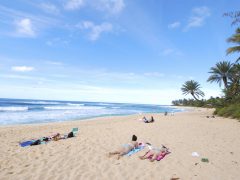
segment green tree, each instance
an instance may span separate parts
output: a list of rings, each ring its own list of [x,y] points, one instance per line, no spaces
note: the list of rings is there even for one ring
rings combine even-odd
[[[231,78],[230,79],[230,84],[227,92],[226,92],[229,96],[233,96],[238,95],[240,94],[240,64],[234,64],[232,68],[233,70],[233,74]]]
[[[240,23],[240,11],[231,11],[233,12],[228,12],[223,14],[223,16],[227,16],[231,18],[232,18],[232,25],[236,25],[236,24]]]
[[[236,33],[234,34],[229,38],[226,40],[229,42],[237,44],[237,46],[234,46],[227,49],[227,54],[236,53],[236,52],[239,53],[240,51],[240,28],[237,28]],[[240,60],[240,58],[238,58],[237,61]]]
[[[230,62],[226,61],[221,61],[223,62],[218,62],[215,67],[211,67],[210,71],[209,73],[213,74],[208,78],[207,82],[211,82],[209,83],[215,82],[219,83],[220,87],[222,82],[222,80],[226,89],[228,86],[228,79],[231,78],[231,77],[233,73],[233,67],[232,69],[233,65]]]
[[[199,101],[199,96],[203,96],[202,97],[204,96],[204,92],[200,90],[200,84],[197,82],[193,80],[189,80],[191,81],[186,81],[183,85],[181,89],[184,95],[191,94],[195,100]]]

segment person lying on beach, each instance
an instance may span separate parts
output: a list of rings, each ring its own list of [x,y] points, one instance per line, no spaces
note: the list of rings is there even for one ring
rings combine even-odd
[[[215,118],[214,114],[213,116],[205,116],[208,118]]]
[[[138,157],[142,160],[147,159],[148,159],[152,162],[159,159],[163,158],[165,155],[169,153],[168,148],[162,145],[162,147],[161,148],[153,147],[151,144],[147,143],[145,144],[147,144],[149,149],[144,155]]]
[[[113,155],[117,155],[117,159],[119,160],[122,156],[128,153],[135,148],[137,148],[138,147],[137,136],[135,135],[132,136],[132,141],[126,144],[123,144],[118,150],[111,152],[109,152],[109,157]]]
[[[52,140],[55,141],[57,141],[63,138],[61,137],[60,133],[56,133],[56,134],[46,137],[44,137],[34,140],[33,141],[30,145],[31,146],[43,144],[48,142]]]
[[[42,142],[47,142],[53,140],[53,141],[57,141],[63,139],[74,137],[73,132],[71,132],[66,135],[62,135],[59,133],[54,134],[50,136],[41,138],[35,141],[38,141],[33,144],[34,145],[38,145],[40,140]]]

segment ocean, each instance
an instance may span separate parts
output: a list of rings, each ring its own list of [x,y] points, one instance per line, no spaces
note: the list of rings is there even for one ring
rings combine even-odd
[[[41,123],[66,121],[75,120],[87,119],[95,117],[107,116],[122,115],[126,115],[146,113],[154,113],[175,112],[183,111],[184,110],[174,108],[170,106],[158,105],[135,104],[123,103],[115,103],[97,102],[75,101],[66,101],[44,100],[18,99],[10,99],[0,98],[0,125],[7,125],[28,124]]]

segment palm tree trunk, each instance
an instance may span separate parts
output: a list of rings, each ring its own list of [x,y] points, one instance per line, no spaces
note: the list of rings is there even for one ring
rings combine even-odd
[[[224,75],[223,80],[226,90],[228,88],[227,81],[227,77],[225,76]]]
[[[191,93],[191,94],[195,100],[200,101],[200,100],[195,97],[194,93]]]

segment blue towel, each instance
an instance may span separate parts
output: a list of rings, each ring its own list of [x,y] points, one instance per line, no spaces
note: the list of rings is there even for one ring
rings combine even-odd
[[[125,155],[130,156],[131,156],[131,155],[136,153],[142,150],[143,148],[144,150],[144,146],[140,146],[137,148],[135,148]]]
[[[29,140],[31,141],[26,141],[19,143],[21,147],[23,147],[31,145],[34,141],[35,140]]]

